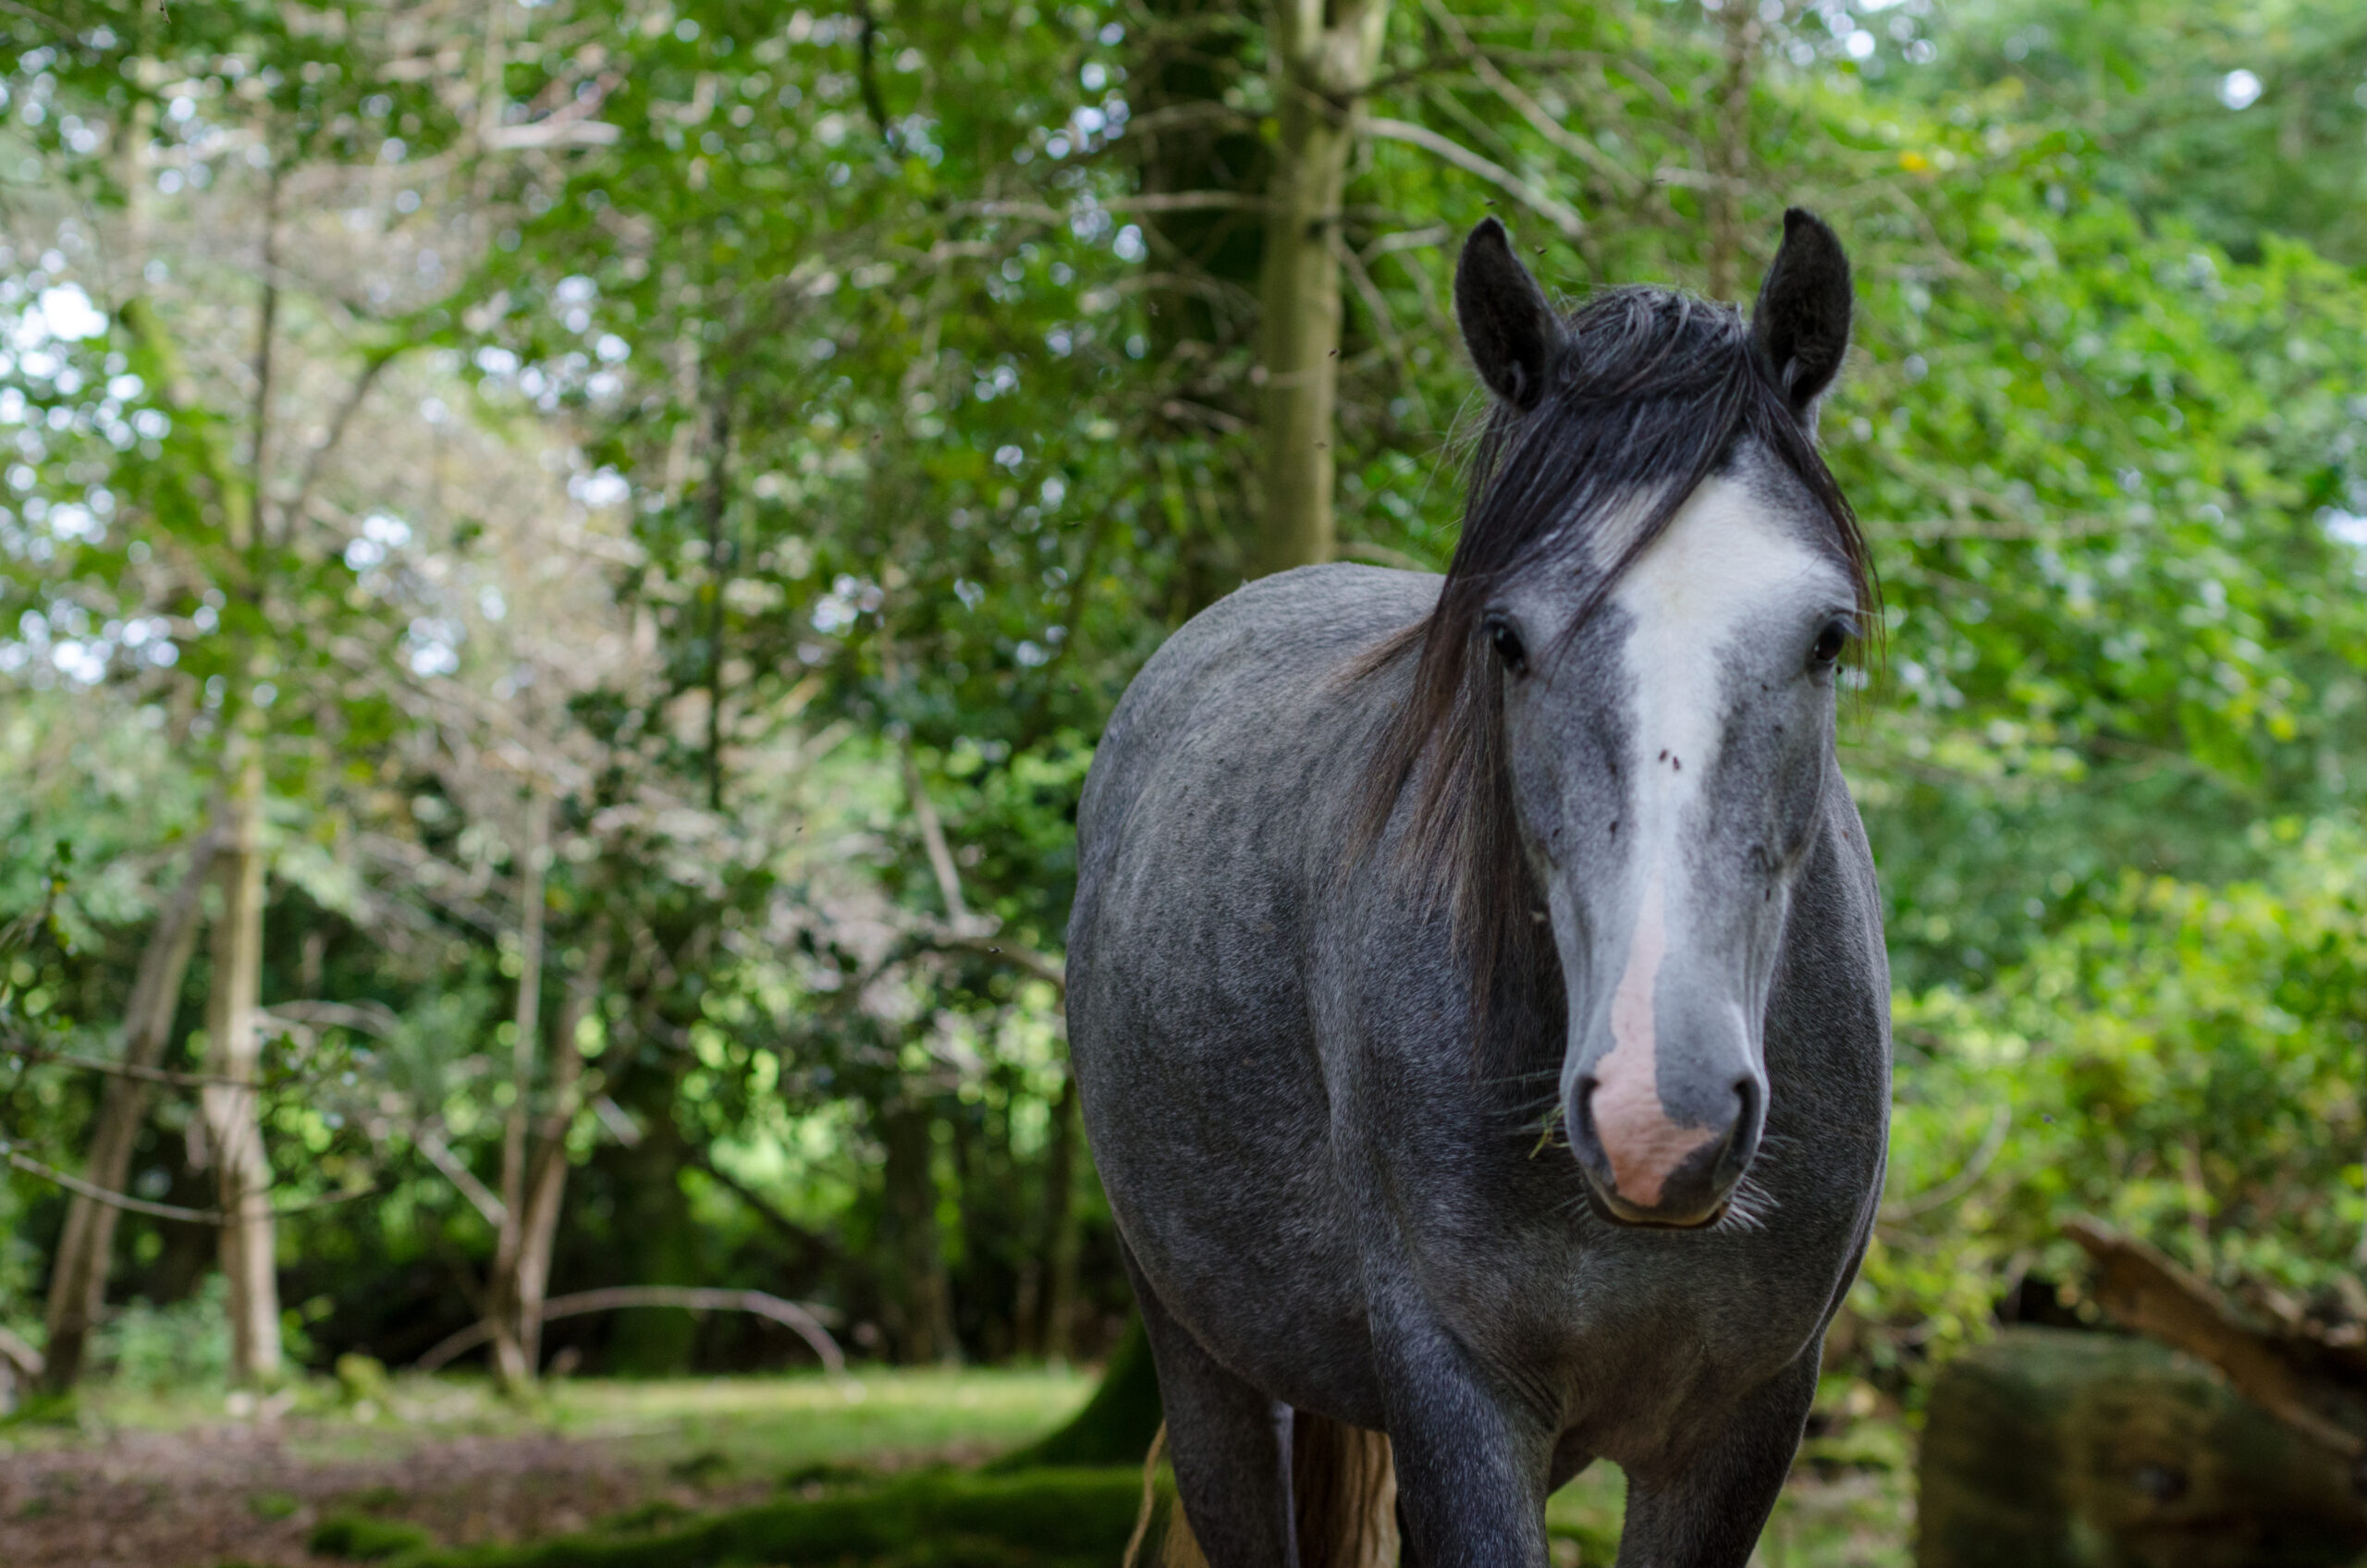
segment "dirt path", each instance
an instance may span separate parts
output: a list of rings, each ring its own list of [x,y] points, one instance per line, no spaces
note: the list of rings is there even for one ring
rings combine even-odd
[[[510,1436],[445,1435],[389,1430],[383,1454],[342,1458],[307,1454],[308,1423],[290,1421],[195,1427],[174,1431],[121,1431],[100,1439],[0,1451],[0,1563],[11,1568],[211,1568],[227,1562],[291,1567],[322,1563],[303,1543],[323,1516],[344,1510],[416,1523],[445,1545],[560,1534],[659,1499],[693,1509],[729,1506],[769,1494],[769,1479],[702,1485],[662,1464],[627,1457],[616,1441],[544,1434]]]

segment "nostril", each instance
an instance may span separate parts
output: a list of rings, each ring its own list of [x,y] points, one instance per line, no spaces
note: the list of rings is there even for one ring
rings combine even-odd
[[[1593,1133],[1593,1098],[1599,1085],[1597,1079],[1590,1075],[1579,1078],[1573,1086],[1568,1102],[1568,1110],[1574,1125],[1574,1131],[1582,1130],[1590,1137]]]
[[[1747,1076],[1735,1080],[1735,1113],[1716,1164],[1713,1178],[1722,1186],[1739,1179],[1742,1170],[1755,1154],[1758,1138],[1760,1091],[1756,1080]]]

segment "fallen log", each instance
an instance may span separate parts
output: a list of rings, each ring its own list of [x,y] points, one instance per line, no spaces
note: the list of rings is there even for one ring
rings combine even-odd
[[[2215,1366],[2238,1392],[2287,1424],[2300,1436],[2356,1467],[2367,1454],[2367,1361],[2352,1347],[2333,1345],[2294,1325],[2268,1330],[2253,1325],[2218,1291],[2143,1241],[2124,1235],[2084,1217],[2066,1224],[2064,1232],[2099,1265],[2095,1298],[2106,1313],[2125,1327]]]
[[[1919,1568],[2337,1568],[2367,1550],[2367,1524],[2345,1458],[2242,1397],[2208,1365],[2149,1341],[2103,1333],[2018,1327],[1947,1365],[1933,1381],[1919,1466]]]

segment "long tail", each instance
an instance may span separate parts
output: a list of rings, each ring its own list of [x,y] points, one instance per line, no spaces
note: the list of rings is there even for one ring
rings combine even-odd
[[[1396,1488],[1391,1446],[1387,1436],[1299,1410],[1294,1415],[1293,1469],[1300,1568],[1390,1568],[1399,1555],[1395,1508]]]
[[[1387,1437],[1303,1411],[1294,1414],[1293,1475],[1300,1568],[1391,1568],[1398,1555],[1393,1463]],[[1209,1568],[1177,1500],[1159,1550],[1159,1568]],[[1122,1566],[1134,1568],[1153,1516],[1156,1470],[1165,1448],[1166,1429],[1162,1423],[1145,1462],[1143,1502]]]

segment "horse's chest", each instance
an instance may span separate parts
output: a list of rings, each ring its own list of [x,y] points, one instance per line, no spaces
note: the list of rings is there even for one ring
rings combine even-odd
[[[1592,1433],[1593,1452],[1609,1452],[1691,1427],[1793,1363],[1815,1340],[1850,1260],[1853,1241],[1846,1226],[1803,1223],[1777,1235],[1619,1231],[1599,1225],[1537,1227],[1483,1246],[1466,1236],[1437,1235],[1411,1248],[1430,1309],[1509,1386],[1559,1408],[1563,1426]]]

